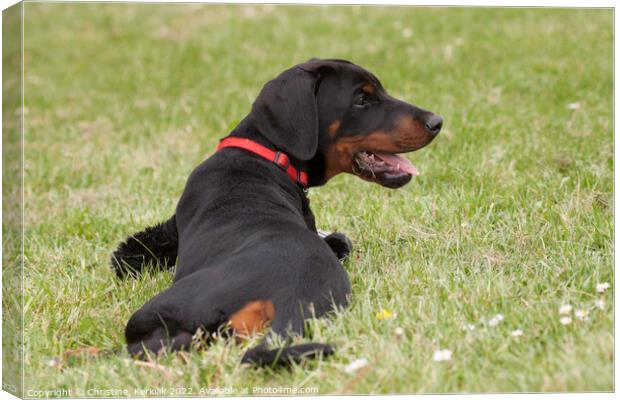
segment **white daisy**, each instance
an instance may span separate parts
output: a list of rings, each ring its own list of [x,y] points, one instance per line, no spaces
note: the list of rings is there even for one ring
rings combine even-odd
[[[572,310],[572,306],[569,304],[564,304],[559,307],[559,313],[562,314],[570,314],[570,313]]]
[[[569,325],[572,321],[571,317],[565,316],[560,318],[560,323],[563,325]]]
[[[514,337],[519,337],[523,335],[523,331],[519,329],[515,330],[514,329],[511,333],[511,336]]]
[[[610,288],[610,284],[607,282],[603,282],[605,283],[599,283],[596,285],[596,289],[598,293],[603,293],[608,289]]]
[[[504,316],[501,314],[497,314],[488,321],[489,325],[493,327],[497,326],[500,322],[504,320]]]
[[[368,362],[365,358],[361,358],[355,360],[349,364],[350,365],[345,366],[344,371],[348,373],[352,373],[366,367],[369,363]]]
[[[465,331],[471,331],[475,330],[475,325],[473,324],[468,324],[464,325],[462,329]]]
[[[404,329],[401,327],[397,327],[396,329],[395,327],[394,333],[396,337],[396,339],[401,339],[404,335]]]
[[[573,102],[575,103],[571,103],[567,104],[567,108],[572,110],[576,110],[580,108],[581,106],[582,105],[578,102]]]
[[[606,306],[606,304],[604,300],[602,299],[600,299],[595,301],[595,306],[601,310],[604,310]]]
[[[578,309],[580,310],[575,310],[575,317],[580,320],[583,321],[585,321],[589,319],[588,316],[588,311],[583,309]]]
[[[445,349],[442,349],[435,351],[433,355],[433,361],[438,362],[448,361],[451,360],[452,352],[452,351]]]
[[[47,360],[46,359],[45,364],[49,367],[54,368],[59,366],[60,364],[57,358],[51,358]]]

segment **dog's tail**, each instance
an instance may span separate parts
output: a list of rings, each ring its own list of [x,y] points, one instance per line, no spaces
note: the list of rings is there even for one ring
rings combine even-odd
[[[170,219],[165,222],[149,227],[142,231],[129,236],[125,241],[121,243],[111,257],[110,263],[117,276],[123,278],[129,276],[137,276],[141,274],[145,266],[150,265],[156,268],[173,267],[176,261],[178,246],[178,235],[175,214]]]
[[[326,357],[332,355],[334,352],[333,346],[329,344],[315,343],[310,343],[297,345],[293,345],[274,349],[268,349],[267,344],[264,340],[257,346],[248,350],[244,355],[241,362],[255,365],[261,367],[276,367],[289,366],[293,363],[299,363],[305,359],[314,359],[320,357]]]

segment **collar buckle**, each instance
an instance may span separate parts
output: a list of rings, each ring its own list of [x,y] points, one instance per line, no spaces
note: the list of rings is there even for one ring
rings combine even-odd
[[[288,156],[280,151],[276,151],[273,161],[275,164],[285,171],[287,170],[290,165],[290,160]]]

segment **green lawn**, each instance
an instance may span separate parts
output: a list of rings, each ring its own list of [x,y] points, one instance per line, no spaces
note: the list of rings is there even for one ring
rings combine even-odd
[[[613,391],[613,288],[598,295],[596,283],[613,282],[613,181],[612,64],[613,14],[611,10],[447,8],[155,5],[26,3],[25,8],[25,196],[25,390],[74,389],[73,395],[95,393],[91,389],[112,389],[179,388],[178,395],[218,387],[251,394],[255,387],[302,387],[323,394],[552,391]],[[109,254],[126,235],[171,216],[190,171],[214,151],[215,144],[244,117],[263,84],[284,69],[313,57],[345,58],[374,71],[391,94],[443,115],[446,128],[432,145],[410,156],[422,175],[397,192],[341,175],[324,187],[311,190],[310,196],[319,227],[348,233],[356,249],[346,264],[354,288],[351,308],[330,321],[313,321],[309,337],[337,345],[335,357],[286,370],[257,370],[238,364],[245,347],[219,341],[207,351],[161,357],[158,367],[136,364],[127,355],[87,358],[58,367],[52,361],[70,349],[87,346],[116,350],[123,346],[123,328],[131,313],[171,282],[171,273],[150,274],[136,281],[118,281],[108,266]],[[561,325],[559,306],[572,304],[572,324]],[[434,362],[432,354],[440,348],[452,351],[451,361]],[[363,357],[370,365],[349,374],[344,367]],[[577,319],[574,310],[589,310],[588,320]],[[385,320],[376,318],[382,308],[394,314]],[[498,313],[505,317],[496,327],[488,323]],[[602,310],[595,305],[598,299],[606,301]]]

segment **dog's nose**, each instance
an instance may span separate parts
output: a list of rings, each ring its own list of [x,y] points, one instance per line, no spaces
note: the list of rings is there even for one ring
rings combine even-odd
[[[437,115],[433,114],[429,117],[428,117],[425,123],[425,127],[430,134],[434,136],[438,134],[440,132],[443,122],[443,118]]]

